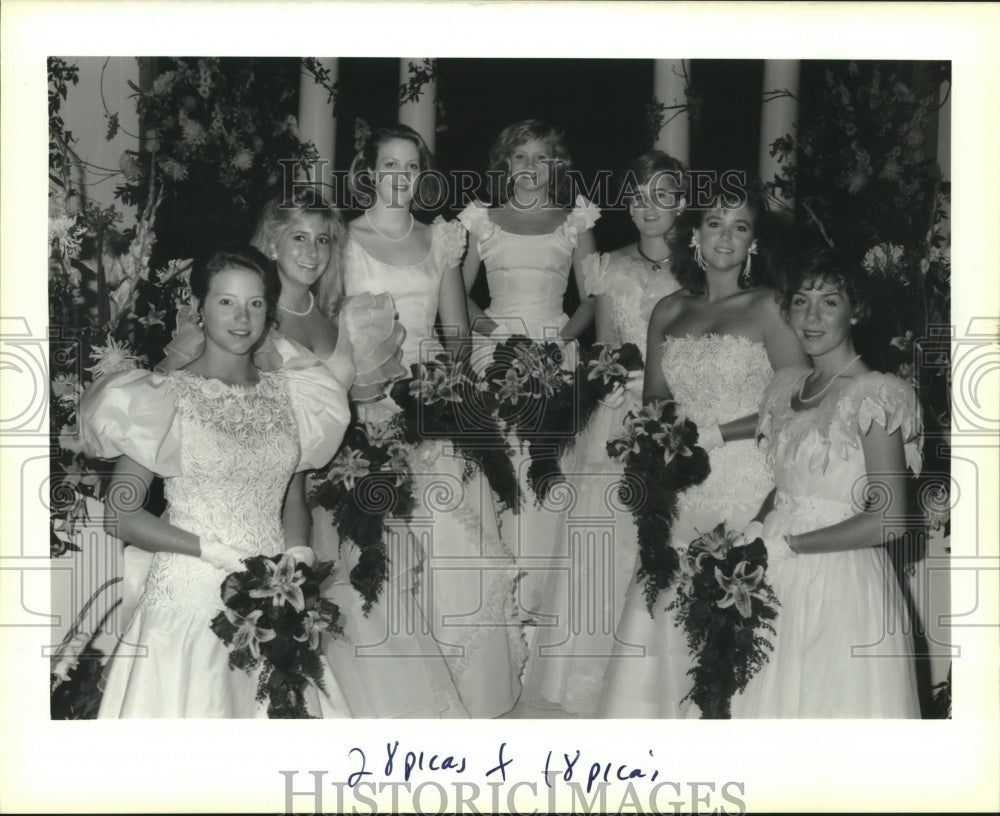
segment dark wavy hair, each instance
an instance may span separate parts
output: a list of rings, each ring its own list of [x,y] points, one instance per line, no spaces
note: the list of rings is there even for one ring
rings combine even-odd
[[[798,290],[814,290],[826,284],[834,286],[847,297],[859,326],[867,323],[871,313],[870,302],[871,295],[863,270],[844,253],[826,246],[804,248],[799,254],[796,262],[786,270],[779,296],[779,302],[783,314],[787,315],[792,297]]]
[[[417,147],[420,170],[415,186],[411,206],[418,210],[431,210],[444,203],[447,193],[447,187],[445,177],[435,169],[434,157],[424,140],[418,132],[408,126],[398,123],[379,127],[372,131],[352,160],[348,174],[348,185],[350,192],[362,209],[367,209],[374,204],[374,172],[379,150],[386,143],[393,140],[409,141]]]
[[[706,286],[706,275],[695,259],[692,237],[707,215],[718,209],[733,209],[747,204],[753,216],[754,238],[759,242],[758,252],[754,257],[748,283],[742,275],[739,284],[742,288],[752,288],[756,286],[773,283],[766,250],[769,228],[766,189],[758,179],[746,180],[743,174],[724,175],[706,191],[696,191],[697,200],[688,204],[688,208],[678,218],[673,233],[668,240],[671,260],[671,269],[681,286],[694,293],[704,293]]]
[[[233,269],[242,269],[257,275],[264,282],[264,296],[267,307],[267,326],[272,324],[281,288],[280,282],[274,265],[266,256],[253,246],[247,245],[228,245],[219,248],[207,256],[194,260],[190,276],[190,287],[192,295],[197,299],[199,313],[215,276],[222,272]]]
[[[554,125],[539,119],[528,119],[506,126],[497,137],[489,151],[488,172],[499,180],[494,203],[506,203],[510,194],[510,172],[509,161],[512,154],[518,147],[532,140],[538,140],[546,143],[556,164],[549,174],[550,196],[561,206],[569,206],[570,180],[567,172],[572,168],[572,160],[566,145],[564,131]]]
[[[271,199],[263,207],[258,217],[251,244],[262,253],[267,254],[302,218],[314,215],[320,216],[326,225],[331,242],[331,258],[326,270],[313,287],[319,309],[329,318],[338,312],[343,293],[343,253],[346,231],[341,214],[329,204],[318,190],[310,185],[297,185],[289,198],[281,195]]]

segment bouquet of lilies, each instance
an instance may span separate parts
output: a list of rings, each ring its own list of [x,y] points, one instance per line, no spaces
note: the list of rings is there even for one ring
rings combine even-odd
[[[482,471],[501,505],[516,511],[520,502],[518,486],[509,450],[497,419],[496,401],[490,391],[470,367],[461,361],[453,361],[444,353],[435,358],[411,366],[412,378],[395,383],[390,392],[391,399],[403,409],[403,437],[407,443],[416,445],[425,440],[436,439],[449,441],[466,461],[466,477],[470,477],[477,467]]]
[[[351,572],[351,583],[364,599],[363,612],[367,614],[378,598],[388,575],[388,560],[384,538],[384,529],[388,517],[406,518],[413,512],[413,477],[408,458],[412,446],[405,441],[402,413],[381,422],[354,421],[347,429],[342,446],[328,465],[314,474],[308,503],[329,509],[341,542],[352,542],[361,551],[358,562]]]
[[[621,434],[607,443],[607,454],[623,464],[624,471],[620,491],[622,502],[631,509],[637,528],[640,564],[636,580],[644,581],[644,594],[651,615],[660,591],[673,584],[680,570],[680,558],[671,543],[671,531],[676,518],[678,497],[684,490],[705,480],[710,472],[708,453],[696,444],[698,432],[694,423],[677,412],[675,403],[668,400],[654,400],[640,408],[630,410],[624,420]]]
[[[229,574],[221,584],[221,595],[225,608],[212,620],[211,629],[230,648],[229,669],[251,673],[260,666],[257,701],[268,701],[268,717],[273,718],[310,718],[303,693],[307,681],[325,692],[320,648],[323,636],[341,633],[337,604],[320,597],[320,586],[333,569],[334,561],[317,562],[311,550],[302,546],[271,557],[260,555],[244,559],[245,571]]]
[[[689,579],[679,585],[676,597],[669,608],[676,611],[676,625],[684,627],[695,665],[690,671],[695,684],[686,697],[698,705],[705,719],[729,719],[731,700],[734,694],[745,689],[749,679],[768,661],[768,652],[773,648],[766,635],[776,633],[772,622],[777,616],[778,601],[770,585],[766,582],[767,552],[760,538],[746,544],[741,534],[721,524],[691,542],[683,558],[682,566]]]
[[[524,336],[516,335],[497,345],[485,374],[486,385],[495,398],[497,418],[522,445],[526,445],[530,459],[527,478],[539,504],[544,500],[549,490],[563,479],[559,464],[560,459],[573,442],[578,431],[585,423],[582,412],[590,413],[594,406],[581,399],[577,385],[580,379],[578,371],[569,370],[564,366],[565,351],[556,342],[536,342]]]
[[[595,343],[585,354],[582,364],[586,374],[581,378],[585,404],[590,404],[607,398],[618,388],[627,387],[630,373],[643,370],[642,354],[634,343],[626,343],[617,348]]]

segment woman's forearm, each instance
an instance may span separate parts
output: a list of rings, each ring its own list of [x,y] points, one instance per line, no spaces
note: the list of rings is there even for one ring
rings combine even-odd
[[[110,507],[104,528],[111,534],[133,545],[150,552],[170,552],[199,557],[201,553],[200,538],[195,534],[179,528],[145,510],[121,511],[115,512]]]
[[[725,442],[729,442],[741,440],[753,439],[755,435],[758,421],[758,414],[752,414],[729,422],[720,424],[719,427],[722,437]]]
[[[880,510],[863,512],[830,526],[799,534],[788,535],[787,540],[791,549],[798,554],[803,555],[829,553],[868,548],[882,545],[905,533],[908,529],[905,524],[890,523],[885,520],[885,513]]]
[[[592,322],[594,318],[595,306],[593,298],[585,298],[580,304],[563,328],[560,333],[560,337],[567,339],[575,339],[585,332]]]

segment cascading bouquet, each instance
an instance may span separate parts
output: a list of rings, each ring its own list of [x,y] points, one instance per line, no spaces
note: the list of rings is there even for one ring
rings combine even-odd
[[[643,359],[639,349],[634,343],[626,343],[616,349],[602,344],[596,344],[590,347],[581,364],[586,373],[584,377],[580,377],[585,405],[592,405],[609,396],[619,387],[626,387],[630,373],[643,370]]]
[[[749,679],[768,661],[768,652],[773,648],[765,633],[776,633],[772,622],[777,616],[778,600],[765,578],[768,559],[765,546],[760,538],[741,546],[742,535],[720,524],[690,543],[684,557],[684,567],[689,579],[680,583],[676,596],[668,608],[676,611],[676,625],[684,627],[695,664],[689,672],[694,680],[693,688],[684,699],[690,699],[701,708],[703,719],[729,719],[732,695],[745,689]]]
[[[527,477],[539,505],[544,500],[549,490],[563,478],[559,464],[561,457],[572,444],[579,429],[584,426],[597,401],[582,400],[575,383],[581,381],[579,366],[575,373],[563,366],[565,352],[557,342],[540,343],[523,336],[516,335],[497,345],[484,375],[488,390],[495,397],[497,417],[520,443],[527,446],[530,461]]]
[[[230,648],[229,665],[231,670],[241,670],[249,674],[261,666],[256,700],[268,702],[268,717],[277,719],[312,718],[306,708],[303,691],[307,681],[325,693],[320,647],[324,634],[334,635],[342,632],[339,622],[340,611],[336,604],[320,596],[320,586],[333,570],[334,561],[316,562],[314,556],[300,559],[290,550],[272,557],[260,555],[244,559],[245,571],[229,574],[220,587],[225,609],[212,620],[211,629]]]
[[[447,354],[439,354],[435,359],[411,366],[412,379],[396,382],[390,392],[391,399],[403,409],[402,436],[407,443],[415,445],[426,439],[448,440],[466,460],[465,477],[469,479],[477,466],[481,469],[501,505],[516,511],[519,507],[519,490],[508,446],[498,423],[496,401],[488,388],[467,365],[454,363]]]
[[[363,612],[367,615],[378,598],[388,576],[388,561],[383,530],[389,517],[406,518],[412,514],[414,504],[412,476],[408,456],[412,446],[405,442],[402,413],[381,422],[354,421],[347,429],[342,446],[332,461],[314,475],[308,504],[329,509],[341,541],[351,541],[359,548],[360,557],[350,576],[351,584],[364,598]]]
[[[677,415],[675,401],[655,400],[638,409],[630,410],[624,419],[622,434],[606,443],[609,456],[623,464],[624,471],[620,492],[621,501],[631,509],[637,528],[640,564],[636,579],[643,583],[647,607],[651,615],[659,592],[672,584],[678,573],[680,561],[677,551],[670,544],[679,493],[704,481],[710,471],[708,453],[696,445],[698,434],[697,426],[687,418]]]

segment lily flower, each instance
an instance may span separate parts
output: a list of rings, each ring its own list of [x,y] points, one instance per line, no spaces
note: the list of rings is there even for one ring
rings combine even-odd
[[[519,372],[517,367],[511,366],[507,371],[503,379],[494,379],[494,382],[499,386],[497,391],[498,397],[501,403],[508,401],[512,403],[517,403],[520,399],[528,394],[524,386],[528,379],[527,375]]]
[[[741,561],[736,567],[731,578],[725,576],[719,568],[715,567],[715,577],[718,584],[725,591],[723,598],[717,601],[717,606],[722,609],[735,605],[742,618],[750,618],[752,614],[752,598],[756,597],[760,600],[766,600],[762,593],[756,591],[762,581],[764,573],[764,566],[759,566],[749,575],[745,575],[745,571],[751,565],[746,561]]]
[[[350,448],[344,448],[331,464],[328,472],[330,478],[334,484],[345,483],[348,490],[353,490],[355,486],[355,480],[368,474],[371,463],[361,452]]]
[[[233,637],[232,650],[238,650],[244,648],[248,648],[255,659],[259,660],[261,656],[259,644],[273,640],[276,636],[274,630],[258,626],[258,622],[263,614],[262,610],[254,610],[245,617],[240,615],[231,609],[225,608],[225,614],[230,623],[238,628]]]
[[[590,360],[589,365],[588,380],[602,378],[605,385],[614,378],[625,378],[628,373],[626,368],[618,362],[618,354],[611,351],[607,346],[603,346],[597,360]]]
[[[294,556],[289,556],[286,552],[277,563],[270,560],[264,561],[271,574],[266,578],[262,587],[249,590],[249,595],[254,598],[272,598],[274,606],[280,606],[286,602],[290,603],[297,612],[302,612],[305,607],[305,600],[301,586],[305,580],[304,575],[296,569],[297,565]]]

